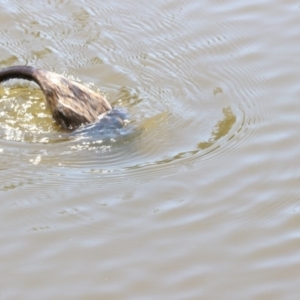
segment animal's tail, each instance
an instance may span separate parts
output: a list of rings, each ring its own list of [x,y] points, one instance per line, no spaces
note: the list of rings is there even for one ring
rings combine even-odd
[[[15,66],[11,67],[10,67],[0,70],[0,82],[7,81],[7,80],[16,78],[28,80],[36,82],[39,86],[40,84],[40,83],[35,74],[36,69],[32,67],[28,66]]]

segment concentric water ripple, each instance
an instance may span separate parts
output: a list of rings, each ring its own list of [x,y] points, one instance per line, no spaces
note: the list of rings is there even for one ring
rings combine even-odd
[[[271,110],[258,100],[263,91],[256,87],[260,80],[267,80],[267,74],[262,71],[267,67],[262,66],[263,56],[249,56],[247,64],[243,63],[245,58],[240,50],[243,41],[235,43],[235,49],[227,42],[232,38],[230,34],[212,36],[210,28],[202,28],[202,39],[196,39],[190,35],[193,27],[199,21],[195,10],[201,8],[192,4],[179,11],[178,6],[168,3],[168,9],[165,17],[157,20],[156,15],[160,13],[160,8],[154,6],[143,15],[132,20],[129,14],[131,7],[118,7],[113,4],[103,7],[93,6],[86,8],[79,5],[71,5],[68,15],[53,14],[44,20],[20,22],[17,28],[24,32],[23,43],[29,38],[41,43],[32,54],[38,61],[43,60],[43,67],[62,73],[67,76],[79,80],[93,88],[98,85],[113,104],[120,104],[129,110],[131,121],[129,126],[109,137],[70,135],[61,131],[53,122],[43,103],[43,98],[40,92],[32,88],[24,89],[22,97],[15,95],[13,86],[5,87],[5,96],[1,102],[6,101],[2,111],[1,132],[1,139],[25,143],[30,150],[32,143],[38,143],[36,158],[30,160],[31,164],[80,169],[100,174],[143,170],[151,177],[159,173],[163,176],[183,171],[209,161],[220,161],[233,155],[259,136],[259,126],[268,118]],[[57,54],[56,47],[63,49],[60,55],[60,63],[54,68],[47,63],[48,59]],[[64,68],[58,70],[63,61],[78,70],[72,74]],[[124,31],[111,32],[110,28],[121,20]],[[128,43],[128,34],[133,30],[138,38],[136,43]],[[253,42],[252,48],[260,48],[264,46],[264,38]],[[57,35],[64,38],[58,40],[56,45],[52,44],[48,37]],[[215,23],[216,28],[232,27],[236,19],[230,24]],[[260,74],[253,79],[239,74],[252,74],[256,72]],[[56,2],[48,5],[49,11],[56,11]],[[90,21],[96,16],[101,19],[102,23]],[[58,28],[54,25],[59,22],[64,22],[65,26]],[[186,36],[185,42],[180,44],[181,36]],[[26,10],[26,7],[16,7],[15,10]],[[73,53],[72,57],[67,57],[66,53]],[[118,33],[118,41],[113,37]],[[246,38],[251,41],[251,33]],[[229,59],[224,65],[224,57]],[[75,31],[70,28],[75,24]],[[242,62],[233,63],[234,59]],[[13,111],[9,106],[15,105]],[[145,35],[153,38],[145,39]],[[39,5],[34,10],[39,11]],[[177,45],[176,49],[171,46]]]
[[[131,123],[123,129],[110,133],[98,134],[87,130],[84,135],[79,131],[72,133],[67,133],[60,130],[52,120],[50,115],[45,106],[41,92],[31,87],[5,87],[1,102],[2,106],[1,133],[2,140],[15,141],[15,146],[19,148],[19,143],[23,143],[29,153],[32,149],[32,143],[38,143],[34,148],[34,157],[28,160],[34,165],[53,166],[53,165],[71,168],[79,168],[88,169],[102,173],[113,173],[117,171],[132,170],[155,165],[159,168],[165,169],[164,165],[173,164],[179,160],[182,165],[185,159],[195,161],[197,157],[201,157],[219,148],[223,144],[228,142],[241,131],[245,120],[244,112],[238,108],[224,107],[220,113],[213,110],[201,114],[203,119],[211,119],[215,114],[218,119],[214,122],[201,124],[201,120],[197,120],[195,116],[198,112],[186,111],[181,113],[182,107],[170,105],[176,101],[171,91],[162,92],[153,90],[141,92],[122,92],[122,105],[126,104],[131,113]],[[196,132],[191,142],[187,137],[190,131]],[[155,105],[157,101],[161,105]]]

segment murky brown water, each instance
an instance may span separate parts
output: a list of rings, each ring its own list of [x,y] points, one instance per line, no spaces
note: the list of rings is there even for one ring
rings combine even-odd
[[[128,108],[132,122],[120,132],[106,135],[67,135],[54,124],[43,102],[42,94],[35,84],[16,80],[0,84],[0,299],[267,299],[298,299],[300,292],[300,186],[300,61],[300,9],[299,2],[278,0],[272,1],[160,1],[50,1],[0,1],[0,67],[22,64],[35,65],[75,79],[107,96],[110,102]]]

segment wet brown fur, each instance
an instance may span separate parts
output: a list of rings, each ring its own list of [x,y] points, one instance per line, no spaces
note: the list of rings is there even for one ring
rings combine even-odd
[[[97,121],[99,116],[111,110],[112,108],[108,101],[103,97],[85,86],[70,80],[58,74],[48,71],[27,66],[15,66],[0,70],[0,82],[15,78],[18,78],[33,81],[38,84],[44,93],[47,104],[51,111],[53,117],[58,124],[63,128],[74,129],[83,124],[92,123]]]

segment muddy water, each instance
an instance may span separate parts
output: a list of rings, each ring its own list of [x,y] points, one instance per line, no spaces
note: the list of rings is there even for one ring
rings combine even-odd
[[[54,123],[44,103],[43,95],[36,85],[25,81],[15,80],[0,85],[0,299],[158,299],[297,299],[300,292],[299,218],[300,212],[300,123],[299,2],[280,0],[248,3],[244,1],[160,1],[145,2],[112,1],[105,3],[93,1],[50,1],[0,1],[0,67],[22,64],[33,65],[53,71],[79,81],[106,96],[111,103],[126,108],[130,114],[130,124],[121,130],[102,134],[88,131],[72,134],[64,132]]]

